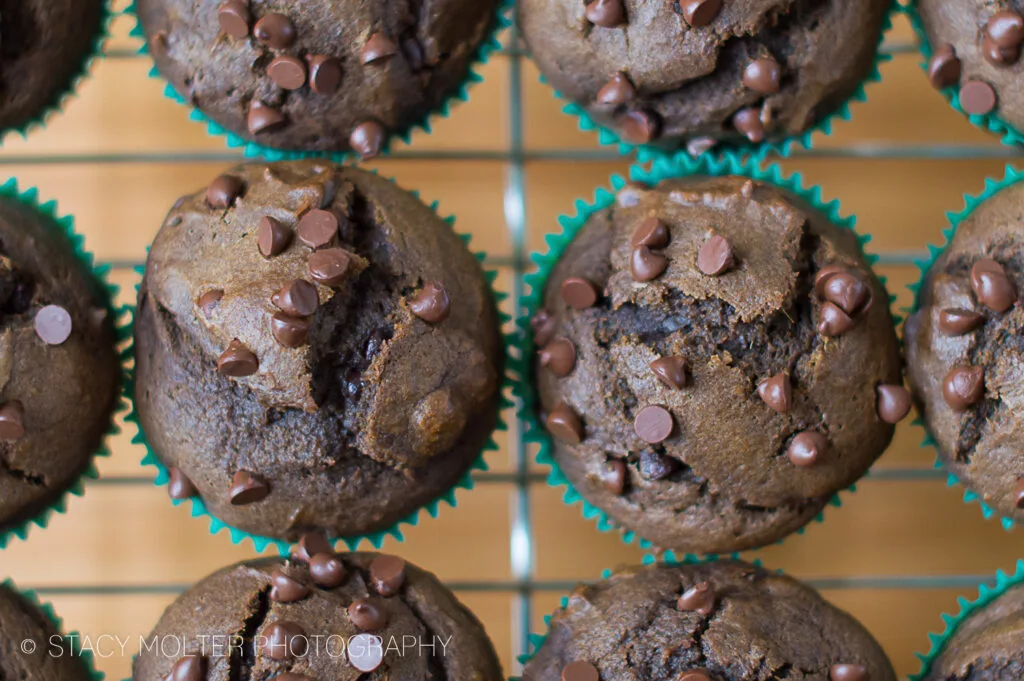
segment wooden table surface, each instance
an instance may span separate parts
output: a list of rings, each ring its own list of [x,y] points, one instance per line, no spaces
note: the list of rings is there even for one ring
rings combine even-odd
[[[905,423],[870,479],[804,534],[755,555],[771,567],[822,583],[824,595],[859,618],[882,642],[902,676],[917,670],[913,653],[927,648],[927,632],[941,627],[940,613],[954,609],[956,596],[976,594],[975,580],[1012,567],[1022,552],[1022,533],[1006,533],[930,470],[934,453],[920,448],[921,430]],[[136,279],[129,265],[139,261],[174,199],[204,186],[237,156],[162,94],[163,82],[148,77],[149,61],[131,55],[137,43],[127,37],[129,19],[116,21],[111,57],[101,62],[64,112],[26,140],[7,139],[0,154],[1,171],[59,201],[62,212],[74,214],[89,247],[101,260],[116,262],[115,276],[129,302]],[[517,243],[505,221],[519,206],[512,191],[522,177],[526,228],[520,248],[541,248],[543,234],[557,228],[556,218],[630,164],[597,146],[595,135],[579,132],[527,61],[501,53],[481,70],[486,80],[429,135],[418,134],[397,158],[372,164],[458,217],[458,224],[501,268],[500,287],[512,287]],[[191,518],[186,507],[172,508],[165,493],[146,482],[153,472],[138,465],[142,452],[125,433],[112,441],[113,456],[100,464],[107,481],[90,484],[84,497],[71,500],[67,514],[0,553],[0,573],[50,598],[69,626],[95,639],[103,633],[136,639],[149,631],[176,591],[223,565],[254,555],[250,545],[234,546],[225,535],[209,536],[204,521]],[[869,102],[855,105],[853,121],[838,124],[832,137],[817,140],[817,152],[783,162],[858,216],[858,228],[874,235],[873,248],[885,256],[884,273],[904,306],[910,301],[905,286],[917,277],[909,258],[939,240],[945,211],[962,207],[962,194],[980,192],[985,178],[1001,176],[1009,153],[954,112],[927,84],[914,53],[900,52],[882,68],[883,82],[868,87]],[[537,632],[569,583],[598,577],[604,568],[641,560],[641,553],[583,519],[577,508],[563,506],[559,492],[539,483],[520,490],[512,475],[494,477],[459,497],[459,505],[407,531],[404,544],[389,540],[385,547],[465,588],[459,595],[484,620],[509,674],[522,644],[520,618],[528,614]],[[515,473],[519,448],[515,428],[488,459],[493,472]],[[134,642],[123,655],[107,648],[98,664],[113,680],[128,676]],[[901,18],[888,44],[907,46],[912,35]],[[521,177],[508,150],[518,142],[523,149]],[[525,569],[537,589],[513,589]],[[492,581],[491,590],[471,585]]]

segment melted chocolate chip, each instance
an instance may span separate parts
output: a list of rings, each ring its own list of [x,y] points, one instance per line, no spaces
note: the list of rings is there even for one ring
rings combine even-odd
[[[358,599],[352,602],[348,609],[348,615],[353,624],[361,631],[377,631],[388,624],[388,615],[380,599],[369,597]]]
[[[599,681],[599,674],[597,668],[593,665],[587,662],[578,660],[569,663],[561,670],[561,681]]]
[[[539,351],[538,356],[541,366],[546,367],[557,377],[567,377],[573,370],[576,363],[576,351],[575,346],[570,339],[562,337],[554,340],[547,344]]]
[[[841,663],[832,665],[829,670],[829,677],[830,681],[870,681],[870,676],[866,667],[862,665]]]
[[[809,467],[815,465],[825,453],[828,447],[828,440],[824,435],[816,431],[804,431],[794,436],[787,450],[787,456],[793,465],[800,467]]]
[[[427,282],[409,302],[409,307],[414,315],[431,324],[436,324],[444,321],[449,316],[451,308],[450,301],[447,291],[441,284],[434,282]]]
[[[955,411],[963,411],[982,400],[985,393],[985,380],[984,368],[980,366],[958,366],[951,369],[945,376],[942,389],[944,398],[948,405]]]
[[[294,25],[288,17],[279,13],[271,13],[265,15],[257,21],[253,31],[254,37],[259,41],[266,44],[275,49],[287,49],[295,42],[297,34]]]
[[[631,239],[631,245],[635,248],[645,246],[654,249],[666,248],[670,241],[670,233],[667,227],[657,217],[650,216],[642,221],[637,227],[634,232]]]
[[[753,107],[747,107],[736,112],[732,120],[733,127],[739,132],[743,134],[752,143],[756,144],[763,141],[765,131],[764,124],[761,119],[761,115],[758,109]]]
[[[823,297],[838,306],[851,317],[865,311],[869,305],[871,298],[871,292],[867,285],[857,276],[847,271],[835,273],[824,281],[823,290]]]
[[[939,315],[938,326],[939,330],[946,335],[955,336],[963,335],[976,329],[984,323],[984,316],[976,312],[962,308],[947,308],[940,311]]]
[[[635,89],[625,74],[621,72],[614,75],[598,92],[596,96],[596,102],[602,105],[615,106],[628,103],[634,99],[636,95]]]
[[[728,239],[719,235],[713,235],[704,243],[699,251],[697,259],[697,267],[704,274],[710,276],[717,276],[732,268],[735,263],[733,248]]]
[[[282,312],[278,312],[271,317],[271,332],[276,341],[284,347],[289,348],[297,348],[306,344],[311,323],[308,319],[288,315]]]
[[[264,651],[272,660],[284,661],[303,657],[308,647],[308,640],[302,627],[294,622],[279,620],[265,627],[262,638]]]
[[[265,481],[255,474],[244,470],[234,473],[232,485],[229,491],[229,499],[231,504],[237,506],[246,505],[259,502],[266,498],[269,493],[269,488]]]
[[[268,258],[279,254],[287,248],[292,238],[292,231],[278,220],[265,215],[261,220],[257,235],[257,243],[259,251],[263,256]]]
[[[603,486],[607,491],[615,495],[621,495],[624,491],[626,480],[627,472],[625,463],[620,459],[609,459],[602,467],[600,471],[600,479]]]
[[[687,370],[688,366],[685,358],[680,356],[670,356],[657,359],[650,363],[650,368],[661,383],[667,387],[673,389],[680,389],[686,386],[687,380]]]
[[[383,61],[398,54],[398,45],[384,34],[379,32],[371,35],[364,46],[361,56],[362,63],[367,65]]]
[[[630,262],[631,277],[638,282],[648,282],[658,277],[667,269],[668,263],[667,257],[660,253],[652,251],[647,246],[641,246],[633,250]]]
[[[710,584],[703,582],[695,585],[681,594],[677,602],[677,608],[682,611],[691,612],[696,612],[706,617],[711,615],[714,612],[716,604],[716,595]]]
[[[311,55],[307,57],[309,74],[309,81],[311,89],[318,94],[327,95],[336,93],[340,87],[343,73],[340,60],[334,57],[323,55]]]
[[[946,43],[941,45],[935,50],[928,66],[928,77],[933,87],[940,89],[952,86],[959,82],[962,70],[961,61],[956,57],[953,45]]]
[[[236,39],[243,39],[247,37],[250,30],[251,16],[247,3],[240,0],[227,0],[220,5],[218,12],[218,22],[222,32]]]
[[[1005,312],[1013,306],[1017,299],[1017,291],[1002,265],[993,259],[981,259],[974,264],[971,271],[971,285],[978,301],[995,311],[1001,313]]]
[[[721,10],[723,4],[722,0],[682,0],[680,3],[684,18],[691,27],[696,28],[707,26],[717,17]]]
[[[218,370],[221,375],[229,377],[245,377],[256,373],[259,368],[259,362],[257,357],[237,339],[231,341],[228,347],[219,357],[217,363]]]
[[[648,450],[644,450],[640,453],[639,460],[639,471],[642,477],[650,481],[657,481],[666,478],[679,469],[680,464],[676,459],[660,453]]]
[[[386,131],[380,123],[371,120],[361,123],[353,129],[349,141],[351,147],[359,154],[362,159],[369,159],[375,157],[381,153],[386,139]]]
[[[58,346],[67,341],[71,334],[73,326],[72,316],[64,307],[57,305],[47,305],[39,310],[36,314],[33,321],[36,334],[46,345]]]
[[[977,80],[968,80],[961,88],[959,94],[959,103],[964,112],[970,115],[984,115],[990,113],[996,106],[996,94],[992,86],[985,82]]]
[[[406,564],[404,560],[396,556],[384,554],[377,556],[370,564],[370,577],[377,592],[382,596],[386,598],[392,597],[398,594],[406,582]]]
[[[880,419],[887,423],[896,424],[905,418],[911,409],[911,399],[909,391],[901,385],[891,385],[883,384],[876,387],[877,397],[877,412]]]
[[[674,428],[674,420],[671,413],[662,406],[650,405],[638,411],[634,419],[634,430],[637,436],[646,442],[653,444],[661,443],[670,437]]]
[[[247,121],[248,128],[251,134],[255,135],[268,130],[274,129],[284,124],[286,119],[283,113],[278,109],[272,106],[265,104],[258,100],[254,100],[250,106]]]
[[[585,15],[588,21],[598,26],[609,28],[613,28],[622,25],[626,23],[626,14],[621,0],[592,0],[585,6]]]
[[[1024,17],[1011,10],[1002,10],[997,12],[988,20],[985,30],[987,35],[993,43],[1002,48],[1018,48],[1024,40]]]
[[[792,408],[792,392],[791,383],[788,375],[781,372],[758,384],[757,390],[759,397],[773,410],[781,414],[787,413]]]
[[[827,337],[837,337],[842,335],[853,329],[855,324],[852,318],[848,315],[838,306],[831,302],[825,302],[821,308],[817,329],[820,334]]]
[[[310,576],[317,585],[329,589],[338,587],[345,581],[347,574],[343,563],[332,552],[315,554],[309,562]]]
[[[12,400],[5,403],[0,407],[0,439],[10,441],[17,440],[25,436],[24,417],[24,411],[21,401]]]
[[[286,90],[297,90],[305,86],[307,75],[307,66],[303,61],[295,57],[287,55],[280,55],[275,58],[267,68],[267,74],[275,84]]]
[[[310,588],[295,579],[288,576],[279,570],[274,570],[271,575],[271,581],[272,587],[269,596],[272,601],[283,603],[290,603],[299,601],[307,597],[311,592]]]
[[[169,476],[168,485],[168,494],[172,500],[184,500],[198,496],[198,491],[189,478],[177,467],[171,467],[168,472]]]
[[[660,135],[661,124],[660,119],[656,113],[643,110],[635,110],[627,113],[619,119],[618,126],[622,136],[626,141],[632,144],[648,144]]]
[[[338,217],[332,211],[320,209],[312,209],[305,213],[299,222],[296,230],[299,240],[307,246],[315,250],[330,244],[338,233],[339,225]]]
[[[224,174],[218,177],[209,185],[206,194],[206,201],[212,208],[225,209],[231,207],[237,198],[242,195],[245,186],[243,180],[237,176]]]
[[[310,277],[319,284],[327,286],[336,286],[341,284],[345,279],[350,262],[350,256],[345,250],[337,248],[330,248],[317,251],[311,254],[308,259],[307,267]]]
[[[319,305],[318,293],[315,286],[304,280],[297,279],[287,284],[271,297],[271,302],[278,308],[289,315],[297,317],[305,317],[314,315]]]
[[[780,90],[781,72],[779,63],[770,57],[763,57],[750,62],[744,69],[743,80],[744,86],[758,93],[767,95],[776,93]]]
[[[542,309],[535,313],[529,322],[534,335],[534,344],[541,347],[547,344],[553,336],[557,329],[557,324],[547,311]]]
[[[292,556],[293,560],[301,562],[307,563],[316,555],[322,553],[334,554],[334,550],[332,545],[322,533],[318,532],[308,532],[301,537]]]
[[[590,281],[580,277],[570,277],[563,281],[560,288],[560,293],[563,300],[570,306],[576,309],[585,309],[591,307],[596,303],[598,296],[598,292],[596,286]]]
[[[579,444],[584,438],[584,427],[581,420],[574,410],[563,402],[559,402],[551,411],[545,421],[547,430],[556,438],[568,444]]]
[[[203,681],[206,677],[207,665],[207,661],[205,657],[201,655],[186,655],[175,662],[171,670],[169,677],[169,681]]]

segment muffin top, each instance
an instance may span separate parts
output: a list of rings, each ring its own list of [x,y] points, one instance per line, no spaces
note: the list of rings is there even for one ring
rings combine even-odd
[[[643,679],[676,679],[688,681],[733,681],[782,678],[795,680],[868,681],[895,681],[896,676],[881,647],[855,619],[828,603],[814,590],[789,577],[735,560],[693,565],[657,565],[620,569],[596,584],[578,586],[551,619],[546,640],[525,666],[523,681],[579,681],[599,678],[603,681],[631,681]]]
[[[871,70],[890,0],[698,0],[670,3],[648,0],[519,0],[519,23],[537,66],[556,89],[632,143],[652,143],[675,149],[688,143],[695,154],[721,141],[759,141],[799,134],[835,110],[852,95]]]
[[[0,649],[14,652],[0,656],[0,677],[7,679],[30,679],[34,681],[89,681],[92,677],[88,668],[67,640],[60,638],[62,634],[44,612],[36,605],[5,583],[0,583]],[[21,644],[25,641],[32,641],[35,645],[34,651],[27,654]]]
[[[693,177],[663,181],[655,187],[627,184],[610,207],[594,212],[560,257],[544,286],[543,309],[533,321],[538,354],[534,365],[542,416],[555,441],[554,459],[580,492],[623,526],[662,547],[701,553],[729,552],[769,544],[808,522],[835,492],[857,480],[889,444],[894,426],[909,407],[887,295],[859,251],[856,233],[835,226],[793,194],[741,177]]]
[[[950,638],[945,641],[943,650],[933,662],[924,681],[944,681],[955,678],[959,681],[1011,681],[1024,677],[1024,587],[1016,586],[971,615],[960,624]]]
[[[23,126],[39,116],[43,110],[56,104],[60,95],[72,86],[73,79],[84,71],[83,63],[91,54],[102,28],[103,0],[20,0],[4,7],[0,31],[0,71],[3,75],[3,87],[0,91],[0,130]]]
[[[329,547],[308,544],[293,559],[265,558],[231,565],[203,579],[179,597],[165,611],[148,640],[170,639],[180,643],[169,655],[156,647],[143,648],[133,665],[133,681],[161,681],[170,675],[195,681],[229,681],[244,669],[251,678],[330,679],[353,681],[362,678],[387,678],[397,681],[419,681],[426,678],[474,679],[480,681],[501,681],[502,674],[495,650],[478,619],[432,574],[393,556],[369,553],[329,554]],[[184,668],[195,668],[195,674],[180,676]]]
[[[116,346],[115,320],[101,283],[76,256],[72,245],[54,219],[11,197],[0,197],[0,531],[33,517],[66,491],[86,468],[110,426],[112,413],[119,399],[121,371]]]
[[[1024,331],[1024,311],[1018,302],[1018,292],[1024,290],[1024,229],[1019,222],[1020,208],[1024,199],[1024,184],[1016,184],[997,193],[960,222],[950,244],[929,268],[919,292],[918,309],[909,317],[904,331],[910,385],[943,460],[957,476],[1002,515],[1024,519],[1024,453],[1020,446],[1024,433],[1020,418],[1024,411],[1022,350],[1017,340]]]
[[[318,151],[355,151],[367,158],[378,153],[391,133],[404,133],[457,91],[466,78],[478,49],[496,25],[498,0],[446,0],[411,4],[405,0],[306,0],[284,4],[267,0],[139,0],[135,5],[156,65],[183,98],[222,126],[247,140],[278,149]]]

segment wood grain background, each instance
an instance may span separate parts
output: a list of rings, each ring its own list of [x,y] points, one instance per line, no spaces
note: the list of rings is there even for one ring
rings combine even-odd
[[[893,445],[858,491],[805,533],[755,556],[798,577],[823,580],[825,596],[853,613],[881,640],[902,675],[917,670],[913,653],[927,647],[926,632],[940,627],[939,613],[953,609],[957,595],[974,595],[973,580],[1011,567],[1023,553],[1020,533],[1006,533],[928,471],[934,455],[919,448],[920,430],[902,424]],[[114,274],[128,301],[136,279],[128,265],[139,260],[175,198],[204,186],[237,155],[187,117],[187,111],[162,96],[163,83],[148,77],[149,61],[127,54],[137,45],[127,37],[129,19],[116,21],[112,57],[98,63],[77,97],[39,133],[6,141],[0,154],[0,174],[13,175],[74,215],[90,249],[101,259],[121,264]],[[116,477],[151,476],[137,464],[142,452],[126,434],[113,440],[113,456],[100,464],[103,474],[115,480],[90,485],[84,498],[72,499],[67,514],[0,553],[0,573],[49,597],[70,627],[93,637],[106,633],[131,638],[148,632],[176,591],[223,565],[252,556],[251,547],[232,545],[224,535],[214,536],[183,507],[172,508],[164,492],[144,483],[117,484]],[[868,87],[869,102],[854,106],[854,120],[838,124],[832,137],[817,140],[818,152],[783,162],[858,216],[859,228],[874,235],[873,248],[886,257],[882,269],[904,306],[909,300],[904,286],[917,277],[907,258],[939,240],[945,211],[962,207],[962,194],[980,192],[985,177],[1000,176],[1010,154],[951,110],[928,85],[913,54],[903,52],[883,67],[883,82]],[[559,152],[597,152],[596,136],[579,132],[529,63],[499,54],[482,70],[485,80],[431,135],[415,135],[412,152],[475,152],[473,159],[394,159],[373,164],[458,217],[458,223],[497,263],[512,263],[513,243],[506,225],[504,200],[512,178],[507,160],[517,72],[521,79],[527,248],[540,248],[558,216],[628,167],[628,160],[595,153],[594,160],[556,160]],[[562,505],[558,491],[534,484],[520,497],[513,482],[490,482],[460,496],[459,506],[408,531],[404,545],[389,541],[386,547],[454,582],[513,581],[509,538],[517,499],[525,499],[533,532],[534,578],[550,585],[530,597],[534,631],[542,630],[541,616],[556,607],[560,583],[596,578],[604,568],[640,560],[640,553],[582,519],[578,510]],[[462,591],[459,596],[485,621],[509,674],[518,671],[512,659],[521,650],[518,590]],[[113,680],[128,676],[134,643],[123,654],[107,648],[99,665]],[[502,450],[490,456],[491,470],[510,472],[516,468],[515,436],[502,436]],[[890,45],[907,45],[912,36],[901,19],[890,36]],[[509,290],[514,272],[505,265],[498,284]]]

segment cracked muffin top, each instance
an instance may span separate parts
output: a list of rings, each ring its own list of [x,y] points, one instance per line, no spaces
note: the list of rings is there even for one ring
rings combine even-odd
[[[83,62],[91,56],[96,41],[102,29],[103,0],[20,0],[0,4],[0,92],[0,130],[23,127],[37,117],[46,109],[56,104],[62,94],[71,88],[77,75],[83,72]]]
[[[184,99],[225,128],[247,140],[278,149],[339,152],[354,151],[366,158],[378,155],[390,135],[404,133],[456,93],[466,80],[478,50],[496,27],[499,0],[307,0],[295,3],[277,0],[137,0],[136,9],[158,69]]]
[[[221,520],[256,534],[294,540],[307,530],[322,530],[332,536],[350,536],[383,529],[447,491],[470,468],[496,423],[504,355],[494,300],[479,263],[450,225],[413,195],[367,171],[312,161],[238,166],[217,178],[208,188],[178,201],[152,244],[141,291],[136,325],[137,411],[150,446],[171,472],[171,496],[201,496],[208,509]]]
[[[911,400],[902,385],[900,357],[886,292],[861,254],[855,232],[837,227],[796,197],[773,186],[740,177],[695,177],[662,181],[658,186],[626,185],[608,208],[594,212],[559,258],[544,286],[543,306],[532,321],[537,354],[533,365],[542,420],[553,437],[553,458],[577,490],[619,525],[660,546],[695,553],[725,553],[767,545],[808,523],[836,492],[855,482],[888,446],[896,423],[906,415]]]
[[[191,681],[252,681],[274,678],[284,681],[355,681],[359,679],[503,681],[496,653],[481,623],[434,575],[393,556],[368,553],[335,554],[308,546],[313,555],[260,559],[229,566],[201,580],[169,606],[146,641],[173,640],[174,647],[144,646],[134,663],[132,681],[162,681],[169,678]]]
[[[961,622],[951,637],[944,642],[942,652],[932,663],[928,674],[922,681],[1015,681],[1024,677],[1024,587],[1016,586]]]
[[[680,681],[772,681],[776,680],[895,681],[897,676],[880,646],[853,617],[829,604],[813,589],[789,577],[735,560],[682,566],[664,564],[620,569],[596,584],[578,586],[551,619],[546,640],[524,667],[523,681],[639,681],[645,679],[674,679]]]
[[[6,654],[0,656],[0,679],[29,679],[33,681],[91,681],[92,675],[80,655],[72,651],[71,641],[60,639],[63,634],[39,607],[5,583],[0,583],[0,647]],[[30,641],[36,645],[32,652],[26,652],[25,641]],[[59,642],[60,651],[53,646]]]
[[[1019,292],[1024,290],[1024,258],[1020,245],[1024,235],[1019,218],[1024,184],[1015,184],[982,203],[959,226],[949,245],[927,271],[918,294],[918,309],[906,320],[905,337],[909,384],[944,463],[962,482],[1002,515],[1024,521],[1024,426],[1020,422],[1024,414],[1024,370],[1023,365],[1024,311],[1018,301]]]
[[[518,0],[519,25],[539,70],[561,94],[584,107],[597,122],[613,129],[626,141],[675,149],[685,146],[695,155],[721,142],[760,142],[798,135],[839,108],[871,72],[890,0],[610,0]]]
[[[115,320],[102,284],[75,254],[75,247],[52,217],[7,196],[0,198],[0,533],[40,514],[70,488],[85,471],[108,430],[119,399],[121,371],[116,344]]]

